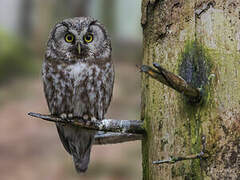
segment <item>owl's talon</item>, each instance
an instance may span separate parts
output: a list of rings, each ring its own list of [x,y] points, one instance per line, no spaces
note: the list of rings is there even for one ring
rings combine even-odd
[[[64,120],[68,119],[67,118],[67,114],[66,113],[62,113],[61,115],[60,113],[60,118]]]
[[[86,114],[83,115],[83,120],[89,120],[89,116]]]
[[[73,115],[74,114],[71,113],[67,114],[67,117],[70,119],[74,118],[73,117]]]
[[[73,116],[73,114],[71,113],[62,113],[61,115],[60,113],[60,118],[65,121],[68,122],[72,122]]]
[[[91,124],[91,122],[90,121],[86,121],[86,125],[90,126]]]
[[[95,117],[91,117],[91,121],[94,122],[98,121],[97,120]]]

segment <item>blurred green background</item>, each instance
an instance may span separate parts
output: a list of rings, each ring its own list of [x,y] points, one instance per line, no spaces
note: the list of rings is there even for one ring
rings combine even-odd
[[[0,179],[3,180],[39,180],[73,180],[77,179],[90,180],[136,180],[141,179],[141,143],[136,141],[134,142],[114,145],[94,146],[92,150],[90,164],[87,173],[83,175],[79,175],[75,172],[71,158],[63,148],[57,134],[56,129],[54,124],[34,119],[27,116],[27,111],[48,113],[47,105],[44,97],[41,79],[41,65],[49,32],[56,22],[66,18],[77,16],[91,16],[101,21],[106,27],[112,39],[113,51],[113,57],[115,64],[116,74],[113,97],[111,105],[106,116],[118,119],[139,119],[140,99],[140,74],[135,66],[140,63],[142,55],[141,53],[142,35],[140,21],[141,0],[0,0]]]

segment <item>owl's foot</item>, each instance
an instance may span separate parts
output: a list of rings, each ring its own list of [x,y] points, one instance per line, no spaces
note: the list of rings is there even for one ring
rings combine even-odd
[[[85,122],[88,126],[89,125],[93,122],[96,122],[97,120],[94,116],[90,116],[86,114],[84,114],[82,118]]]
[[[90,116],[86,114],[84,114],[82,118],[83,118],[83,120],[87,121],[91,121],[96,122],[97,120],[94,116]]]
[[[71,119],[73,118],[73,114],[72,113],[68,113],[67,116],[70,120]]]
[[[67,118],[67,114],[65,113],[61,113],[63,114],[60,114],[61,119],[65,119],[64,120]]]
[[[97,120],[95,117],[91,117],[91,121],[94,122],[98,121]]]
[[[62,113],[61,115],[60,113],[60,118],[67,121],[72,121],[73,117],[73,114],[71,113]]]
[[[82,118],[84,119],[82,120],[88,121],[89,120],[89,116],[86,114],[84,114]]]

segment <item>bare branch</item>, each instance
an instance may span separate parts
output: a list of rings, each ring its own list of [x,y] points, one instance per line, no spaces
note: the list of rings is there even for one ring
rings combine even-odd
[[[30,112],[28,115],[48,121],[54,122],[57,123],[70,124],[74,126],[78,126],[83,128],[101,131],[110,132],[132,133],[138,134],[142,134],[144,133],[143,122],[138,120],[122,120],[108,119],[104,119],[100,121],[88,121],[75,117],[71,119],[62,119],[59,117],[51,115],[43,115],[38,113],[34,113]]]
[[[187,160],[198,159],[206,159],[208,156],[203,151],[198,154],[194,155],[190,155],[183,157],[172,157],[167,160],[165,160],[153,161],[153,164],[171,164],[175,163],[179,161]]]
[[[95,140],[94,144],[96,145],[100,145],[113,144],[127,142],[129,141],[142,140],[143,136],[142,134],[138,134],[124,133],[114,133],[110,132],[106,133],[101,131],[96,134],[95,136]]]
[[[199,102],[201,98],[201,93],[199,89],[193,87],[189,84],[181,77],[170,72],[166,70],[157,63],[153,63],[154,66],[157,70],[154,69],[149,66],[145,65],[142,65],[140,68],[141,71],[147,74],[153,78],[164,84],[180,93],[182,93],[185,95],[198,100]]]
[[[167,160],[165,160],[153,161],[153,164],[166,164],[164,163],[170,164],[175,163],[179,161],[189,160],[196,159],[205,159],[209,157],[209,155],[206,150],[206,137],[203,135],[201,139],[202,147],[202,149],[200,153],[194,155],[190,155],[182,157],[171,157]]]

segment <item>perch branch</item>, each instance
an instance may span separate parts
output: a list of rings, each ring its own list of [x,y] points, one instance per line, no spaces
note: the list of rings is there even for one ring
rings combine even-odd
[[[30,112],[28,115],[48,121],[54,122],[57,123],[70,124],[74,126],[78,126],[83,128],[101,131],[110,132],[132,133],[137,134],[143,134],[144,132],[143,126],[143,122],[138,120],[122,120],[108,119],[104,119],[100,121],[88,121],[78,118],[75,117],[71,119],[63,119],[59,117],[51,115],[43,115],[38,113],[34,113]]]
[[[179,161],[187,160],[198,159],[206,159],[208,157],[203,151],[199,153],[200,154],[186,156],[184,157],[171,157],[170,159],[166,160],[153,161],[153,164],[171,164],[175,163]]]
[[[129,141],[142,140],[142,134],[138,134],[124,133],[114,133],[110,132],[106,133],[102,131],[101,131],[96,134],[95,136],[95,140],[94,144],[96,145],[100,145],[113,144],[127,142]]]
[[[195,99],[200,99],[201,97],[201,93],[199,89],[193,87],[189,84],[181,77],[170,72],[166,70],[157,63],[153,63],[153,65],[156,69],[156,70],[151,67],[146,65],[142,65],[140,68],[141,72],[143,72],[147,74],[153,78],[164,84],[180,93],[182,93],[187,96],[191,97]]]

